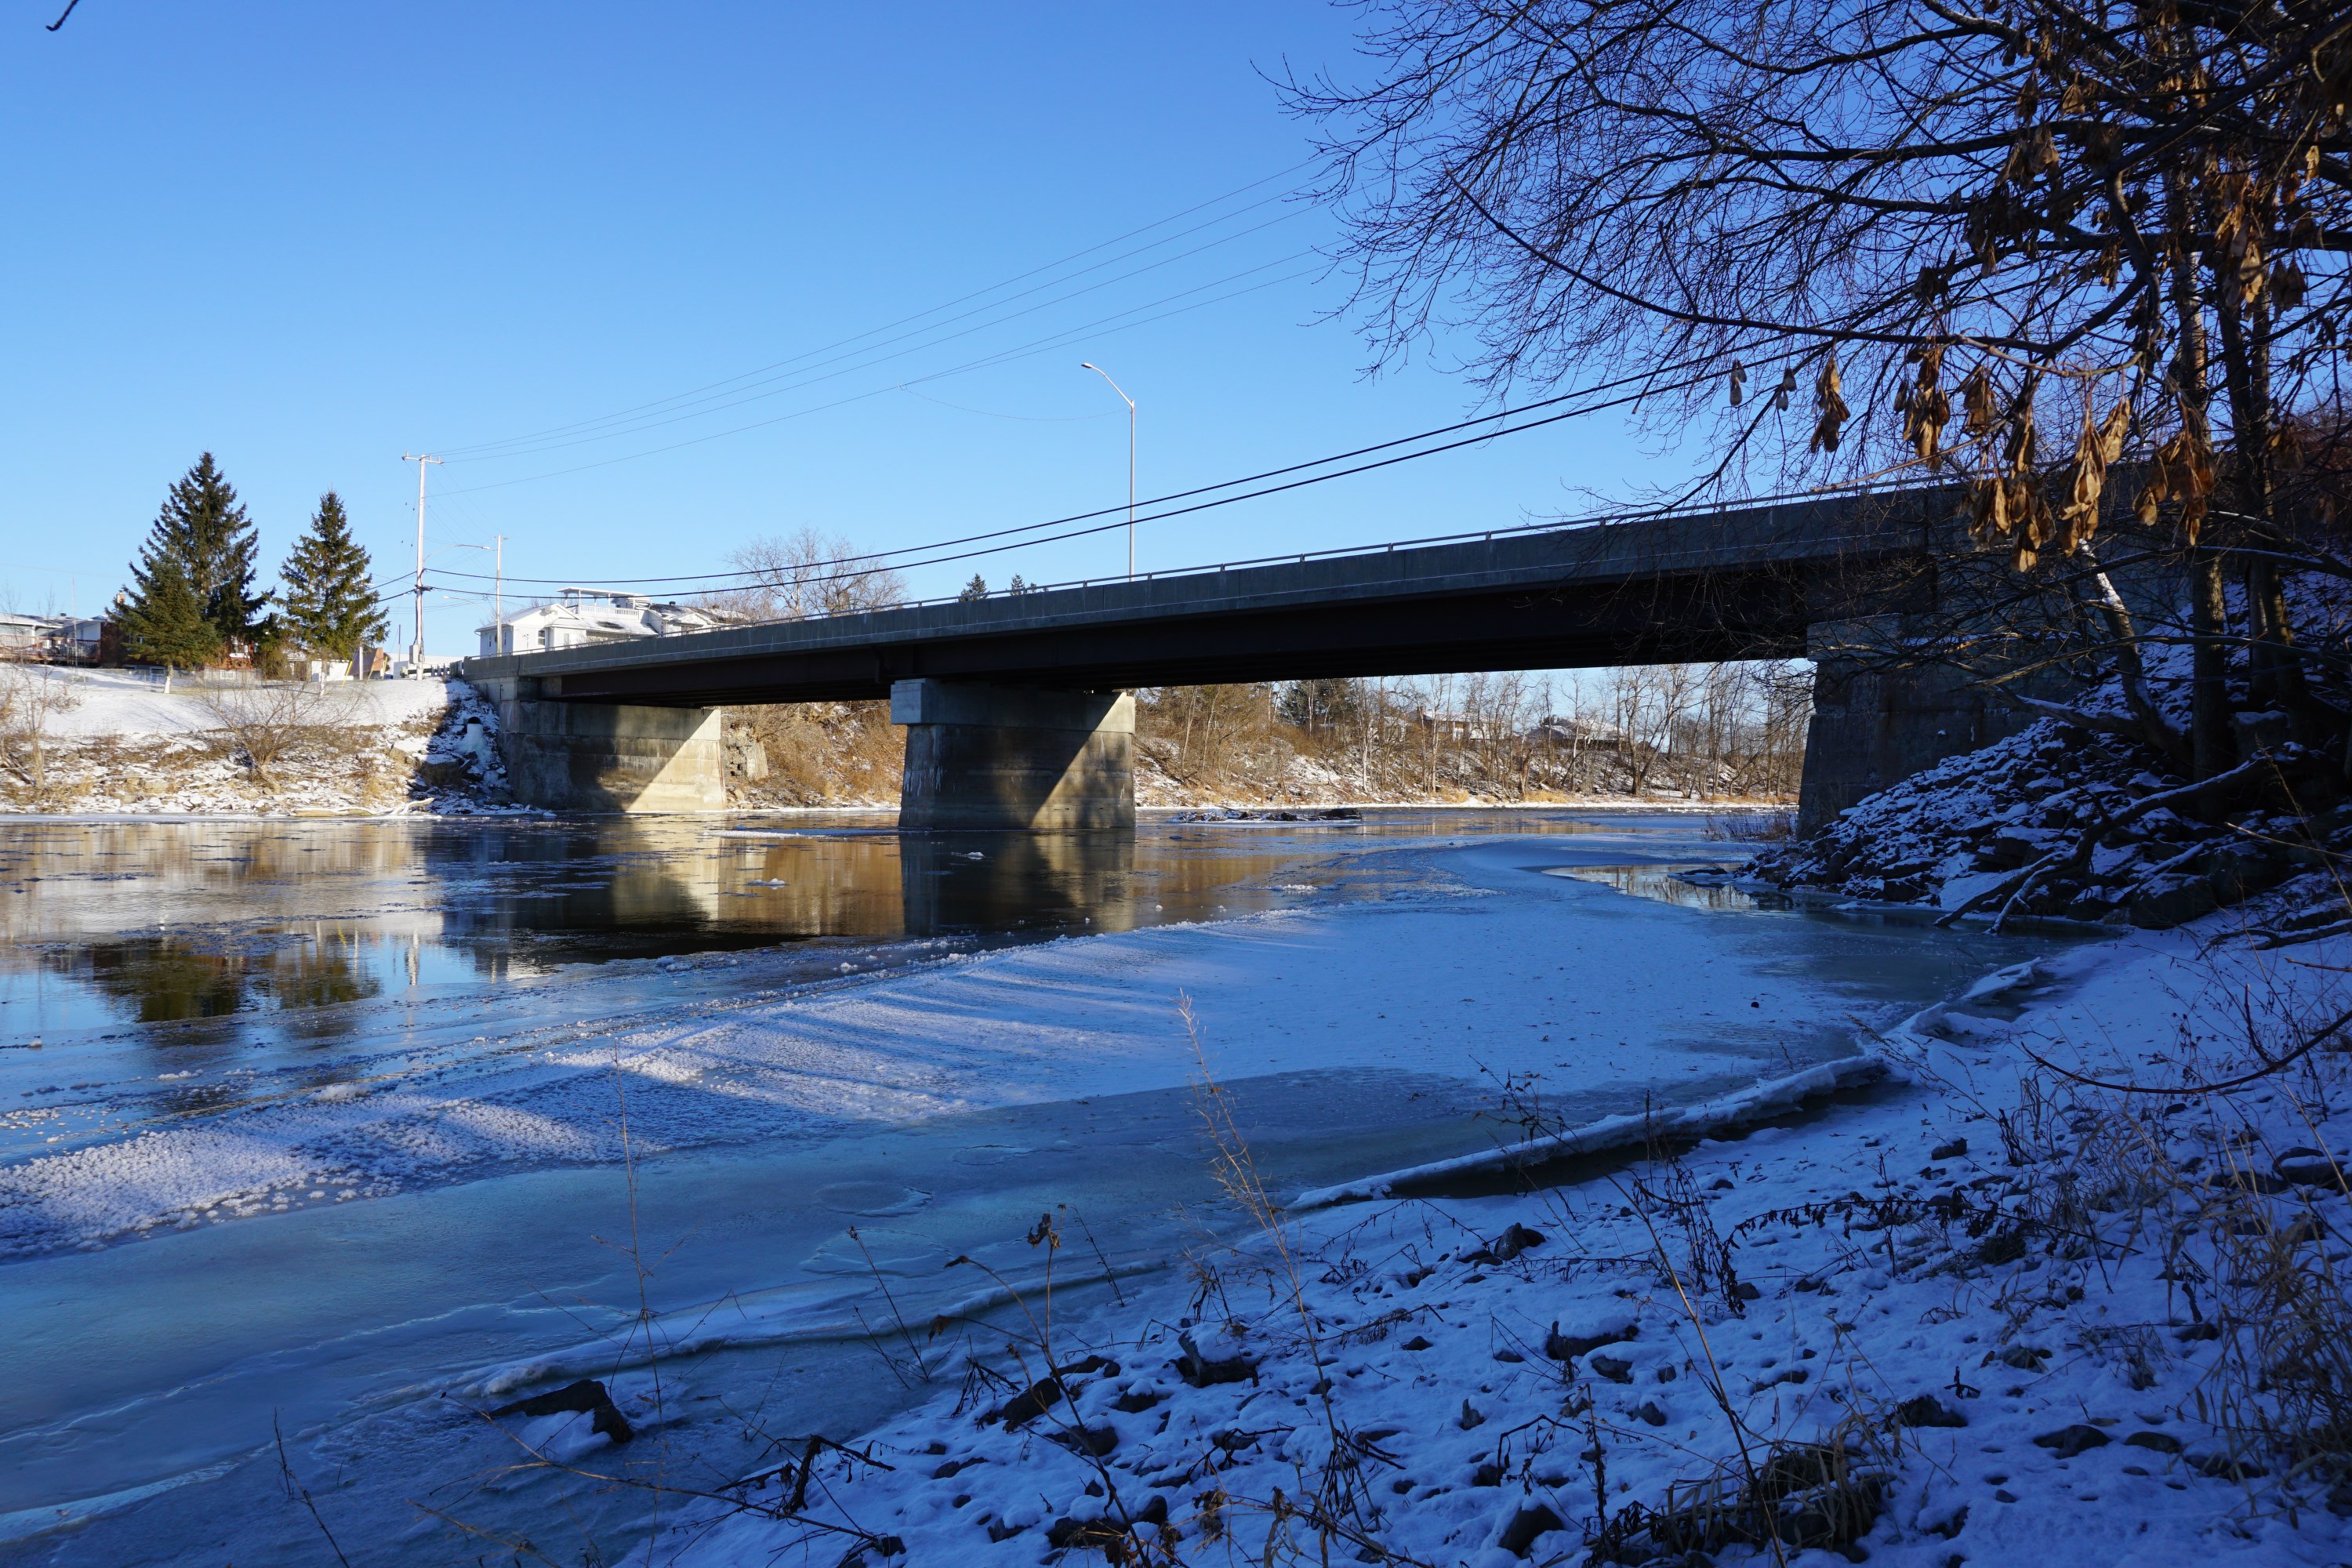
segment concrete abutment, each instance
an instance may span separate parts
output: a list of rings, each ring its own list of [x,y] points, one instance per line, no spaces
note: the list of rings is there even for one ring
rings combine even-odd
[[[1800,793],[1796,831],[1804,837],[1825,826],[1848,806],[1950,757],[1974,751],[2019,731],[2036,716],[1967,670],[1939,662],[1905,663],[1903,616],[1885,616],[1818,624],[1808,630],[1808,652],[1815,662],[1813,700]],[[2065,696],[2065,681],[2047,679],[2022,683],[2034,696]]]
[[[564,701],[521,694],[522,680],[477,682],[499,705],[501,751],[514,800],[550,810],[602,813],[661,814],[724,810],[727,803],[720,710]]]

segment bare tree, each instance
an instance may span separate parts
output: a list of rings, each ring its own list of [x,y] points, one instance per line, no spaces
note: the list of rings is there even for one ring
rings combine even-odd
[[[848,614],[899,604],[907,597],[903,578],[877,556],[861,553],[850,540],[803,526],[793,533],[758,538],[729,552],[729,565],[749,576],[744,585],[709,597],[713,608],[750,618],[766,620],[796,619]]]
[[[0,770],[33,805],[46,802],[49,794],[49,736],[57,716],[79,705],[80,694],[70,678],[26,661],[0,659]]]
[[[1293,104],[1323,126],[1369,332],[1383,358],[1406,354],[1438,324],[1466,326],[1480,344],[1474,369],[1495,390],[1601,369],[1635,377],[1653,426],[1697,432],[1712,454],[1700,488],[1746,483],[1759,463],[1797,480],[1909,473],[1965,479],[1975,534],[2017,571],[2061,579],[2086,641],[2115,658],[2141,739],[2205,777],[2229,765],[2230,659],[2246,667],[2248,703],[2284,707],[2310,731],[2342,739],[2351,701],[2343,648],[2297,641],[2279,578],[2292,569],[2352,575],[2328,535],[2338,494],[2339,447],[2352,220],[2352,14],[2325,0],[2079,5],[2071,0],[2021,0],[1989,7],[1940,0],[1386,0],[1367,39],[1373,80],[1294,82]],[[2144,529],[2164,522],[2192,587],[2184,617],[2169,601],[2134,612],[2091,551],[2112,466],[2137,463],[2131,510]],[[2144,644],[2193,647],[2190,733],[2182,736],[2143,689]],[[2224,612],[2225,573],[2240,578],[2249,612],[2236,633]],[[2317,702],[2306,677],[2316,668],[2335,690]]]

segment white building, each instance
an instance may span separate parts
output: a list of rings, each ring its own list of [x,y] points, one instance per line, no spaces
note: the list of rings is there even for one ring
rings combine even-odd
[[[82,664],[97,662],[104,624],[100,618],[49,615],[34,615],[0,611],[0,658]]]
[[[725,617],[709,611],[672,602],[656,602],[641,595],[602,592],[574,587],[562,590],[556,601],[516,612],[500,622],[478,628],[480,657],[526,653],[706,630],[726,624]]]

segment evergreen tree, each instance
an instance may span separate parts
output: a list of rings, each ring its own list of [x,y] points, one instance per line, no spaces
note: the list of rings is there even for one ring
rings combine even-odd
[[[221,637],[204,615],[204,605],[178,560],[166,554],[141,568],[139,592],[117,613],[126,655],[133,660],[184,669],[201,668],[217,661],[223,650]]]
[[[123,618],[127,638],[135,626],[148,628],[139,635],[163,639],[154,644],[184,651],[194,645],[178,630],[178,595],[191,595],[211,633],[215,658],[228,640],[252,642],[271,595],[254,594],[257,531],[208,451],[186,475],[173,485],[133,569],[133,582]]]
[[[384,638],[389,622],[371,586],[372,568],[369,554],[352,536],[345,510],[338,496],[331,491],[322,496],[308,532],[299,540],[280,573],[287,586],[279,625],[285,638],[311,655],[336,659],[356,659],[361,644]]]
[[[960,600],[970,601],[983,599],[988,596],[989,591],[984,579],[976,573],[958,595]]]

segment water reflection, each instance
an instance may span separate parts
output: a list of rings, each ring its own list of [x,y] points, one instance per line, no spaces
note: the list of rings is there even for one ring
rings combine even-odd
[[[1135,838],[1124,833],[956,834],[909,835],[898,845],[904,929],[915,936],[963,935],[1045,926],[1107,931],[1129,931],[1138,923],[1134,883],[1138,850]]]
[[[1688,866],[1629,865],[1543,868],[1547,875],[1604,885],[1619,892],[1694,910],[1741,912],[1753,911],[1759,907],[1758,899],[1733,887],[1685,880],[1682,874],[1694,868]]]
[[[206,947],[177,937],[147,937],[96,942],[72,948],[46,947],[39,958],[49,973],[75,982],[113,1003],[122,1017],[146,1025],[225,1017],[260,1005],[303,1012],[374,997],[382,991],[382,981],[359,968],[353,939],[344,932],[338,941],[299,936],[277,946]],[[275,933],[261,932],[257,940],[268,943]]]
[[[1018,941],[1241,914],[1308,898],[1381,898],[1388,889],[1328,872],[1335,839],[1327,824],[1145,824],[1133,834],[898,834],[883,816],[842,814],[786,819],[691,817],[488,821],[0,821],[0,1045],[129,1023],[202,1038],[304,1041],[335,1037],[372,1001],[481,995],[543,982],[575,964],[752,949],[804,953],[813,971],[837,967],[835,946],[919,940]],[[1465,833],[1577,834],[1591,826],[1570,814],[1369,810],[1350,842]],[[206,1031],[215,1019],[251,1024]]]

